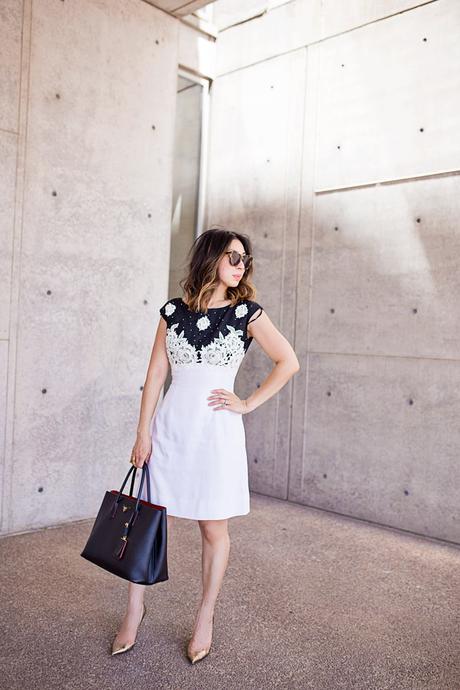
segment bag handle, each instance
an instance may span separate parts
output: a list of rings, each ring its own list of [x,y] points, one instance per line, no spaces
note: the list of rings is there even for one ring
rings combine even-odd
[[[114,502],[111,514],[112,519],[114,517],[120,501],[123,500],[122,496],[123,490],[130,475],[133,471],[129,497],[133,497],[133,492],[136,474],[138,468],[134,465],[132,465],[129,470],[124,480],[117,496]],[[149,470],[147,461],[143,463],[142,470],[142,475],[138,492],[135,510],[136,514],[138,514],[140,498],[145,478],[147,477],[147,499],[149,503],[151,503],[150,480]]]
[[[147,477],[147,491],[149,503],[151,502],[150,497],[150,486],[148,465],[145,461],[142,467],[142,475],[135,508],[132,512],[128,521],[124,523],[123,533],[120,538],[121,542],[118,549],[114,554],[116,558],[121,559],[123,558],[128,542],[129,535],[140,511],[139,503],[145,478]],[[118,496],[114,502],[111,514],[111,519],[115,516],[122,492],[131,472],[133,472],[130,497],[132,497],[132,491],[134,484],[135,475],[138,468],[136,466],[132,465],[126,476],[119,493]]]

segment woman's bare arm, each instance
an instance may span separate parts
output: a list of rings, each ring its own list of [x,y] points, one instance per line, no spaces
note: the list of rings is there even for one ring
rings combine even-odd
[[[142,394],[139,421],[137,431],[138,435],[150,434],[150,424],[157,405],[160,393],[167,376],[169,365],[166,348],[166,322],[163,317],[160,317],[150,359]]]
[[[248,337],[252,336],[275,364],[274,368],[260,385],[245,401],[248,412],[253,411],[279,391],[300,368],[300,365],[294,350],[288,341],[272,322],[264,310],[258,317],[248,324]]]

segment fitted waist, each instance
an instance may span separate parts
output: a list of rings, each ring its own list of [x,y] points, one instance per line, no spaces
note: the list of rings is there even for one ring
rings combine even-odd
[[[199,364],[178,366],[172,368],[172,378],[171,387],[181,386],[196,388],[201,388],[218,387],[232,389],[238,371],[238,367],[215,365],[201,363]]]

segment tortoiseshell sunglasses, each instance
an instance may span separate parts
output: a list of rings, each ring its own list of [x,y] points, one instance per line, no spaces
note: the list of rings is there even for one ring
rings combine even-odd
[[[241,254],[235,250],[229,250],[224,253],[229,254],[229,261],[232,266],[237,266],[240,262],[242,260],[246,270],[251,264],[253,259],[252,255],[245,254]]]

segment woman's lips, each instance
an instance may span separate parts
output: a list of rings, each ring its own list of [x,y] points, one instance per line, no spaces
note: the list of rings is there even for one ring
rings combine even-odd
[[[240,279],[241,275],[234,275],[232,276],[236,279]]]

